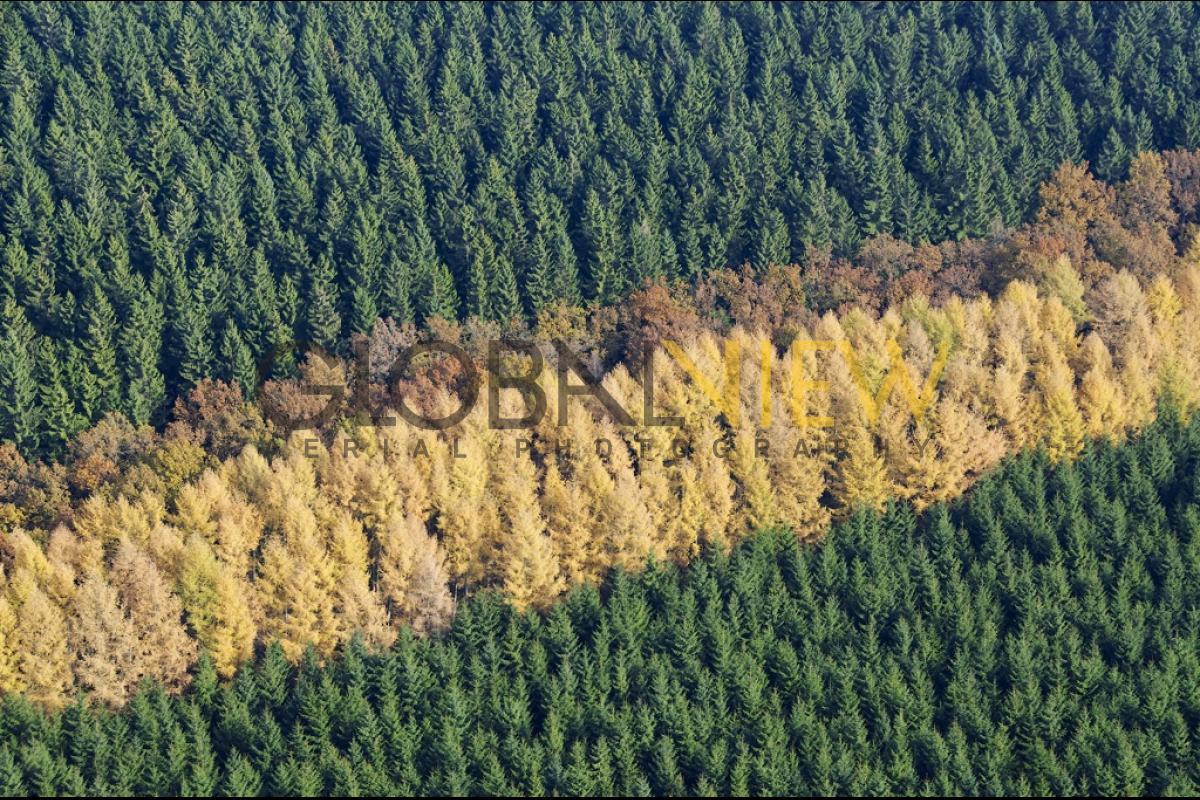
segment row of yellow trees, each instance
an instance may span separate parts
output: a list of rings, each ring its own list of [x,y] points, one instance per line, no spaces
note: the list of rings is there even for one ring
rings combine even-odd
[[[0,582],[0,692],[23,692],[52,708],[63,705],[78,688],[111,705],[123,702],[144,676],[180,688],[200,650],[228,677],[262,643],[278,640],[293,659],[309,646],[326,655],[357,632],[377,645],[392,642],[400,624],[428,633],[446,624],[462,591],[496,586],[519,607],[544,607],[571,585],[599,579],[613,566],[635,569],[649,557],[685,562],[705,546],[727,548],[753,529],[782,524],[809,538],[850,509],[901,497],[920,507],[954,496],[1006,453],[1041,444],[1055,457],[1071,457],[1089,436],[1119,436],[1148,422],[1163,398],[1185,409],[1200,401],[1200,357],[1190,335],[1200,329],[1200,267],[1144,285],[1120,273],[1085,294],[1071,264],[1061,261],[1043,270],[1042,288],[1015,281],[998,299],[954,300],[938,309],[916,298],[876,319],[857,310],[797,333],[796,341],[848,342],[848,347],[765,346],[759,332],[735,331],[731,342],[708,337],[680,344],[683,360],[660,352],[655,362],[655,414],[683,418],[676,427],[618,426],[597,403],[573,397],[565,424],[558,424],[555,378],[550,369],[541,378],[551,411],[531,430],[492,430],[482,401],[458,426],[439,434],[400,423],[389,427],[347,426],[329,446],[300,431],[271,463],[250,447],[167,498],[150,493],[90,497],[70,525],[50,531],[15,530],[3,537]],[[605,388],[642,424],[641,378],[620,366],[605,377]],[[742,361],[735,411],[719,393],[732,352]],[[916,418],[909,403],[932,372],[938,379],[927,408]],[[898,345],[913,393],[898,389],[893,342]],[[507,416],[520,416],[522,398],[510,389],[500,396]],[[949,344],[948,362],[934,366],[942,342]],[[766,374],[771,391],[765,410],[761,381]],[[832,425],[796,424],[825,416]],[[883,385],[894,390],[877,404]]]

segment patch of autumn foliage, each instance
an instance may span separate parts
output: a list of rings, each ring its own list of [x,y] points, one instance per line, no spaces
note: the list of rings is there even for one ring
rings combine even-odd
[[[310,354],[298,378],[266,382],[253,403],[228,384],[204,380],[175,405],[173,420],[161,433],[113,415],[74,439],[61,463],[27,463],[11,445],[0,446],[0,688],[58,708],[79,688],[108,703],[120,704],[144,676],[178,688],[202,649],[226,676],[264,643],[277,640],[294,659],[310,645],[325,655],[355,634],[386,645],[402,624],[427,633],[445,625],[461,592],[495,586],[520,607],[543,608],[574,583],[599,580],[614,565],[636,570],[648,556],[685,562],[706,547],[727,548],[754,529],[783,525],[806,537],[818,536],[830,519],[898,497],[921,507],[955,496],[1005,454],[1040,445],[1058,459],[1078,454],[1088,437],[1120,437],[1149,423],[1161,401],[1187,412],[1200,403],[1200,358],[1191,338],[1200,326],[1200,260],[1197,256],[1196,154],[1139,155],[1127,182],[1111,188],[1066,165],[1045,188],[1035,222],[984,242],[910,246],[884,237],[868,242],[853,265],[815,253],[809,264],[719,272],[692,288],[649,284],[614,309],[549,308],[532,331],[473,321],[422,331],[382,321],[354,349],[374,355],[366,372],[350,359]],[[395,381],[380,367],[413,342],[450,340],[483,365],[488,341],[501,336],[570,340],[624,408],[641,412],[637,359],[664,340],[677,342],[702,374],[718,379],[725,340],[738,343],[742,382],[736,423],[672,360],[658,354],[654,391],[658,413],[682,418],[680,429],[620,429],[595,406],[574,400],[574,412],[560,427],[554,410],[530,431],[496,431],[487,426],[485,402],[447,433],[347,424],[350,413],[384,414],[400,402],[435,413],[450,406],[465,376],[456,360],[431,355]],[[844,359],[790,347],[813,339],[849,343],[872,394],[891,371],[888,342],[896,342],[917,385],[929,374],[940,341],[952,344],[932,407],[916,420],[897,396],[871,409]],[[348,387],[311,430],[288,437],[279,422],[312,417],[329,403],[312,386]],[[766,357],[776,412],[767,420],[755,385]],[[788,408],[792,374],[828,383]],[[830,427],[800,427],[791,414],[832,417]],[[577,446],[598,439],[613,443],[607,456]],[[501,401],[510,417],[521,408],[511,391]],[[541,385],[555,398],[555,376],[547,369]]]

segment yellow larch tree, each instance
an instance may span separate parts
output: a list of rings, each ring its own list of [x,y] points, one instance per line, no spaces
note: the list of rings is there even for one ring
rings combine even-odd
[[[67,527],[59,524],[50,534],[45,543],[45,554],[47,562],[50,566],[52,578],[47,585],[52,599],[62,607],[68,605],[76,589],[77,576],[104,571],[111,547],[106,547],[96,540],[83,540]]]
[[[438,447],[432,494],[437,526],[445,549],[449,571],[455,583],[464,586],[482,582],[489,572],[491,548],[496,539],[499,518],[497,505],[489,490],[490,473],[488,432],[484,410],[478,405],[461,424],[448,431]]]
[[[19,633],[17,625],[17,618],[7,596],[6,586],[2,566],[0,566],[0,695],[22,693],[25,686],[20,674],[19,655]]]
[[[996,318],[998,326],[1008,324],[1026,333],[1038,330],[1040,317],[1042,310],[1042,302],[1035,287],[1025,281],[1017,280],[1008,284],[1001,294],[996,306]]]
[[[394,640],[395,632],[389,627],[384,597],[372,589],[370,584],[371,562],[371,545],[360,521],[346,510],[322,499],[317,510],[318,531],[324,539],[327,554],[331,565],[334,589],[334,615],[337,622],[335,636],[342,640],[360,632],[367,643],[376,646],[388,646]],[[401,510],[397,506],[389,515],[393,520],[402,518]]]
[[[340,432],[331,446],[329,458],[322,466],[320,477],[322,494],[332,505],[348,510],[370,532],[382,530],[405,513],[405,496],[394,472],[389,468],[370,428],[358,427],[350,433]]]
[[[110,544],[122,538],[131,538],[144,544],[152,537],[155,528],[164,521],[166,514],[165,500],[159,495],[147,488],[134,495],[123,493],[114,496],[104,493],[93,494],[83,502],[72,522],[72,527],[81,538],[99,541]]]
[[[181,689],[188,682],[188,670],[196,655],[196,642],[188,636],[183,623],[183,611],[179,597],[173,593],[152,559],[133,542],[126,540],[120,544],[114,557],[109,579],[123,606],[136,635],[135,659],[139,673],[153,678],[169,691]]]
[[[282,450],[264,469],[265,461],[248,447],[242,453],[235,481],[247,499],[262,517],[265,531],[278,531],[286,530],[292,517],[301,509],[307,509],[309,514],[317,507],[322,493],[316,477],[329,458],[329,453],[319,440],[312,440],[299,431],[294,433]]]
[[[138,654],[138,632],[127,617],[116,591],[100,573],[93,573],[85,578],[75,595],[69,616],[69,642],[73,657],[74,676],[78,684],[92,699],[114,707],[124,704],[143,675]]]
[[[537,470],[527,450],[517,451],[517,436],[510,432],[508,436],[497,438],[504,443],[494,457],[505,458],[505,469],[497,472],[495,494],[500,504],[502,521],[496,556],[499,578],[506,594],[518,609],[544,608],[559,596],[564,588],[554,542],[547,532],[539,501],[539,486]]]
[[[728,445],[715,419],[707,419],[695,433],[692,443],[691,463],[696,466],[701,515],[698,527],[701,545],[713,546],[726,552],[733,545],[737,525],[735,499],[736,487],[726,458],[721,455]]]
[[[13,649],[17,656],[18,673],[23,695],[31,701],[53,711],[59,710],[67,704],[73,682],[66,619],[62,609],[52,601],[38,585],[32,585],[15,612],[17,639]],[[19,577],[14,573],[14,581]]]
[[[186,534],[198,534],[211,543],[217,539],[217,527],[214,518],[218,492],[225,489],[214,470],[207,470],[196,481],[181,487],[175,498],[174,509],[170,516],[170,521]]]
[[[1188,318],[1184,316],[1182,301],[1172,282],[1161,274],[1152,281],[1146,292],[1146,300],[1158,354],[1159,392],[1163,398],[1183,411],[1189,411],[1200,399],[1200,363],[1193,343],[1194,329],[1187,331],[1182,326]]]
[[[1077,403],[1072,372],[1063,355],[1051,341],[1044,340],[1044,354],[1038,372],[1036,381],[1043,407],[1039,420],[1039,425],[1047,452],[1053,459],[1072,458],[1082,449],[1086,434],[1086,425]]]
[[[938,456],[928,409],[914,409],[910,406],[911,398],[906,398],[899,387],[895,387],[878,411],[879,417],[877,429],[882,455],[898,497],[911,500],[918,505],[928,502],[925,498],[932,492],[932,487],[942,480],[944,472],[954,467],[938,463]],[[934,353],[927,335],[921,325],[913,321],[903,331],[904,348],[900,351],[901,357],[890,366],[892,376],[896,374],[897,367],[909,371],[909,380],[918,385],[911,377],[914,373],[918,376],[926,375],[933,369]]]
[[[879,320],[874,319],[860,308],[854,307],[839,321],[845,337],[833,336],[829,338],[838,339],[845,338],[849,343],[854,361],[858,371],[858,376],[873,395],[890,369],[890,360],[887,348],[887,331],[885,325]]]
[[[833,423],[832,438],[836,445],[837,460],[831,485],[839,514],[844,516],[857,507],[881,508],[884,502],[894,494],[886,464],[877,447],[874,429],[868,422],[868,410],[875,398],[863,396],[873,391],[857,352],[842,350],[827,360],[828,387],[830,400],[830,414]],[[822,341],[841,342],[840,327],[833,315],[826,315],[818,324],[816,334]]]
[[[441,629],[447,625],[454,609],[454,601],[448,589],[444,553],[436,539],[427,532],[424,523],[417,517],[411,515],[395,522],[381,534],[378,561],[379,588],[386,599],[391,616],[395,622],[409,624],[416,633],[427,634]]]
[[[344,637],[360,635],[365,643],[376,648],[388,648],[396,640],[396,630],[389,623],[385,600],[380,592],[371,588],[365,573],[350,572],[343,575],[338,582],[335,611]]]
[[[666,531],[658,526],[658,520],[647,504],[656,496],[651,486],[644,486],[638,470],[637,455],[639,448],[631,446],[614,420],[605,413],[595,420],[595,440],[605,442],[604,451],[599,458],[614,480],[614,494],[619,493],[618,502],[608,504],[608,510],[614,523],[605,545],[627,555],[621,562],[628,567],[640,566],[650,554],[660,561],[666,560]]]
[[[883,457],[898,497],[920,506],[928,502],[926,498],[933,493],[933,488],[942,478],[942,472],[949,467],[940,463],[936,445],[928,419],[916,421],[904,410],[890,403],[882,413],[879,426],[879,434]]]
[[[836,317],[827,313],[819,321],[814,331],[815,340],[821,351],[806,355],[803,373],[823,383],[824,391],[810,391],[805,400],[809,403],[824,402],[825,413],[821,415],[828,418],[828,441],[831,447],[845,436],[844,426],[850,424],[867,425],[868,410],[867,402],[873,402],[873,388],[865,370]],[[807,411],[811,417],[818,413],[811,405]],[[865,399],[864,394],[872,395]]]
[[[680,476],[678,466],[672,458],[672,442],[677,434],[675,427],[647,424],[641,387],[622,365],[608,373],[604,381],[604,386],[617,403],[633,419],[634,425],[618,427],[615,431],[620,437],[613,445],[625,444],[622,453],[629,453],[637,476],[637,483],[642,503],[649,513],[655,541],[654,551],[661,559],[669,551],[678,534],[674,529],[680,522],[679,492]],[[599,412],[608,416],[608,410]]]
[[[1134,330],[1140,326],[1149,327],[1151,323],[1145,295],[1136,277],[1127,271],[1123,270],[1106,278],[1091,294],[1089,301],[1093,327],[1114,354],[1122,354]],[[1155,354],[1143,350],[1142,355],[1152,360]]]
[[[393,414],[396,423],[374,428],[376,450],[396,487],[400,498],[404,513],[425,517],[429,515],[430,501],[429,477],[431,470],[430,457],[433,452],[434,432],[417,429],[400,419],[398,414]]]
[[[824,530],[829,520],[829,511],[820,502],[826,490],[825,459],[819,452],[811,449],[808,441],[801,431],[777,418],[767,433],[769,444],[769,479],[774,491],[776,515],[779,522],[787,526],[798,536],[806,539],[814,537]]]
[[[337,566],[324,544],[315,515],[302,506],[295,506],[283,534],[272,536],[264,546],[261,566],[255,586],[263,613],[262,629],[268,640],[278,641],[289,658],[298,659],[307,645],[312,645],[322,655],[329,655],[341,639],[342,627],[336,613],[337,595]]]
[[[1200,404],[1200,348],[1188,345],[1192,340],[1192,334],[1200,328],[1200,236],[1190,246],[1198,259],[1182,268],[1175,282],[1175,287],[1180,309],[1175,329],[1180,333],[1174,344],[1174,349],[1192,383],[1193,395],[1193,404]]]
[[[936,488],[931,502],[942,502],[948,500],[964,491],[968,483],[996,464],[1006,453],[1004,438],[1000,433],[989,428],[984,418],[961,402],[950,398],[943,398],[933,410],[936,443],[942,459],[955,467]]]
[[[641,497],[634,472],[626,463],[618,466],[616,476],[609,477],[607,485],[600,481],[586,484],[606,486],[596,495],[599,514],[597,520],[606,566],[617,566],[631,570],[640,569],[648,556],[653,553],[661,560],[666,559],[665,551],[655,546],[660,543],[653,529],[653,521]],[[593,463],[590,473],[604,470],[603,466]]]
[[[636,481],[641,502],[648,512],[654,540],[654,552],[664,557],[676,537],[673,527],[678,523],[680,515],[679,490],[680,477],[678,466],[663,457],[668,451],[657,448],[669,448],[669,443],[647,443],[645,456],[636,456]]]
[[[1029,360],[1024,346],[1028,331],[1023,327],[1018,307],[1009,299],[1005,299],[995,308],[993,342],[995,366],[993,370],[989,396],[992,421],[1008,439],[1013,450],[1023,449],[1031,444],[1036,435],[1033,422],[1035,409],[1031,408],[1029,380]]]
[[[847,422],[841,431],[842,445],[833,487],[840,513],[844,515],[861,506],[879,510],[895,492],[884,460],[878,451],[873,433],[860,423]]]
[[[970,481],[995,464],[1005,453],[1003,437],[996,431],[989,429],[982,417],[969,409],[962,401],[943,396],[919,421],[913,421],[911,445],[900,454],[898,462],[892,465],[899,496],[911,500],[918,509],[953,498],[962,492]],[[885,426],[885,439],[896,436],[894,417]]]
[[[1076,323],[1086,321],[1089,314],[1084,298],[1086,289],[1078,271],[1071,262],[1070,257],[1063,253],[1050,260],[1039,270],[1037,286],[1046,296],[1058,299],[1069,312]]]
[[[593,568],[598,561],[598,546],[594,521],[589,509],[589,500],[579,482],[564,480],[556,457],[549,456],[544,471],[542,501],[548,534],[554,543],[563,577],[571,585],[577,585],[597,578]]]
[[[370,564],[370,543],[361,523],[345,509],[323,501],[319,505],[315,515],[317,539],[323,543],[332,567],[334,580],[337,581],[349,574],[368,575]]]
[[[734,487],[725,464],[711,465],[712,451],[700,442],[700,438],[719,428],[708,399],[673,359],[659,351],[655,357],[650,412],[660,419],[677,418],[678,424],[648,424],[642,386],[624,391],[624,404],[640,425],[624,435],[625,439],[638,455],[638,476],[644,503],[650,512],[656,540],[655,551],[683,564],[699,553],[702,541],[726,542],[729,532]],[[724,484],[718,478],[715,470],[720,470]],[[644,445],[647,457],[640,456]]]
[[[744,425],[734,434],[728,460],[731,474],[738,487],[737,501],[740,511],[736,524],[738,537],[757,530],[777,525],[781,520],[770,476],[769,461],[772,457],[769,448],[770,441],[765,436],[761,439],[755,430],[748,425]]]
[[[1128,422],[1128,417],[1123,389],[1113,374],[1113,364],[1108,349],[1097,333],[1091,332],[1084,340],[1080,349],[1082,376],[1079,388],[1079,406],[1085,422],[1087,435],[1091,437],[1116,436],[1123,433]]]
[[[251,570],[252,553],[260,546],[265,524],[261,514],[230,482],[230,470],[223,467],[220,471],[208,470],[195,482],[181,488],[176,497],[174,513],[168,519],[185,534],[199,534],[211,546],[217,558],[229,567],[234,574],[245,577]]]
[[[591,414],[582,409],[569,413],[566,425],[554,433],[554,440],[540,443],[545,448],[547,520],[553,537],[559,545],[560,559],[566,574],[579,574],[583,581],[598,582],[612,562],[610,558],[610,532],[602,522],[611,515],[610,498],[616,490],[614,478],[597,451],[597,441],[609,441],[614,449],[624,444],[605,435]],[[576,514],[568,509],[568,504],[575,504],[584,514],[583,527],[575,528]]]
[[[210,546],[198,535],[191,535],[182,554],[178,580],[178,591],[188,624],[200,648],[209,654],[219,674],[230,678],[238,666],[253,656],[257,630],[254,614],[248,602],[250,589],[217,560]]]
[[[831,398],[828,391],[817,391],[826,376],[818,367],[818,358],[835,357],[831,351],[820,357],[817,350],[801,351],[794,341],[780,360],[772,376],[772,424],[768,430],[771,458],[770,468],[781,520],[801,538],[810,538],[822,531],[830,518],[829,510],[821,502],[827,488],[830,444],[833,427],[823,424],[831,419]],[[796,338],[804,343],[812,340],[808,331],[800,330]]]
[[[993,357],[991,333],[993,326],[993,304],[986,296],[968,303],[953,297],[942,311],[948,327],[945,333],[953,344],[938,385],[938,395],[962,400],[972,408],[986,417],[990,415],[993,403],[992,388],[994,377],[990,364]]]
[[[669,557],[678,564],[686,564],[700,552],[700,544],[702,536],[702,527],[708,514],[708,500],[701,486],[699,474],[694,464],[688,458],[681,458],[675,468],[678,479],[675,489],[678,494],[677,517],[667,526],[665,545]]]
[[[222,465],[222,472],[229,485],[241,492],[246,497],[256,501],[265,494],[272,475],[270,464],[252,443],[244,447],[239,454]],[[261,511],[262,506],[258,503]]]
[[[25,529],[17,528],[0,537],[0,562],[7,562],[8,574],[8,593],[14,608],[18,607],[34,589],[40,587],[56,605],[63,606],[69,604],[75,590],[75,573],[68,561],[51,557],[51,553],[44,551]]]
[[[545,608],[561,594],[564,584],[560,574],[553,540],[546,534],[535,506],[523,505],[513,508],[506,516],[508,527],[502,563],[502,586],[506,595],[518,610],[529,608]]]
[[[1070,364],[1074,361],[1079,344],[1078,328],[1070,313],[1056,296],[1044,299],[1041,305],[1037,329],[1045,340],[1049,340]]]

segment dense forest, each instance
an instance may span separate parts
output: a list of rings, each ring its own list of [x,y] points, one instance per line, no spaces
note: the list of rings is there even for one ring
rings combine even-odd
[[[96,701],[120,705],[147,675],[179,689],[202,652],[226,678],[263,647],[277,642],[294,661],[310,646],[323,657],[357,634],[370,646],[389,646],[405,628],[428,634],[444,628],[463,594],[496,587],[518,608],[548,609],[569,587],[601,581],[614,567],[636,571],[648,558],[686,564],[706,548],[724,551],[755,530],[785,526],[799,539],[818,539],[832,520],[900,498],[921,509],[956,496],[1006,455],[1041,446],[1054,461],[1075,458],[1093,437],[1121,438],[1150,424],[1162,405],[1190,414],[1200,405],[1200,355],[1193,341],[1200,322],[1200,264],[1143,285],[1128,271],[1112,275],[1084,302],[1080,275],[1060,258],[1053,293],[1016,280],[995,298],[952,299],[940,308],[916,299],[876,316],[860,310],[823,316],[790,347],[779,351],[769,337],[735,328],[723,336],[684,329],[686,306],[670,306],[661,287],[647,290],[631,305],[663,311],[681,342],[674,357],[659,351],[652,385],[655,415],[677,417],[679,426],[646,426],[643,385],[623,362],[601,384],[636,423],[622,426],[595,398],[573,398],[564,420],[550,412],[528,428],[502,428],[489,422],[488,402],[476,403],[462,421],[442,431],[372,420],[340,402],[324,427],[279,431],[276,412],[316,401],[294,382],[264,387],[259,403],[247,403],[234,385],[205,383],[178,405],[179,418],[161,434],[113,415],[74,440],[64,463],[27,463],[10,443],[0,447],[0,626],[0,691],[18,692],[56,709],[82,688]],[[373,393],[386,416],[388,400],[422,404],[437,418],[454,405],[449,370]],[[346,367],[312,358],[304,367],[316,386],[346,379]],[[519,392],[497,391],[497,409],[512,420],[524,414]],[[557,398],[557,372],[543,370],[540,386],[546,397]],[[823,354],[803,347],[813,340],[831,343]],[[796,380],[821,389],[795,393]]]
[[[0,795],[1196,794],[1200,780],[1200,4],[1183,2],[95,3],[0,3]]]
[[[914,245],[989,236],[1030,219],[1041,183],[1061,164],[1088,160],[1101,180],[1123,181],[1137,152],[1200,147],[1200,18],[1188,3],[534,4],[5,4],[0,12],[0,261],[2,434],[29,453],[57,454],[73,433],[117,409],[137,423],[162,422],[174,399],[207,376],[253,383],[254,365],[269,360],[271,378],[293,375],[292,341],[339,351],[352,333],[369,333],[379,318],[418,323],[435,318],[533,321],[548,308],[612,302],[648,279],[695,280],[725,266],[811,263],[821,279],[828,257],[851,257],[870,238],[889,234]]]
[[[201,662],[191,689],[177,698],[146,686],[121,714],[79,703],[53,716],[11,697],[0,706],[0,790],[8,794],[441,794],[678,795],[939,794],[1192,795],[1200,782],[1200,669],[1196,621],[1200,608],[1200,425],[1166,417],[1133,442],[1090,445],[1077,462],[1054,465],[1042,454],[1021,456],[978,484],[967,499],[917,515],[906,504],[858,514],[811,547],[788,533],[758,535],[726,556],[714,550],[685,570],[654,564],[638,577],[619,572],[601,588],[581,588],[543,617],[480,595],[463,606],[446,636],[423,640],[404,635],[388,650],[374,655],[357,643],[323,668],[313,656],[296,667],[273,647],[232,682],[220,684],[210,661]]]

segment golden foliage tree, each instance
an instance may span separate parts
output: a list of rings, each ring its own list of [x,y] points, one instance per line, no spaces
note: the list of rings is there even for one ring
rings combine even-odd
[[[454,600],[448,589],[444,553],[436,539],[428,534],[422,521],[413,515],[395,522],[381,534],[378,561],[379,586],[386,599],[393,619],[409,625],[418,633],[428,633],[440,630],[447,625],[454,609]]]
[[[462,428],[451,433],[438,447],[432,481],[432,494],[438,528],[445,550],[449,571],[456,582],[467,584],[482,581],[489,565],[488,556],[496,539],[495,534],[498,524],[498,506],[489,491],[488,431],[481,410],[475,409]]]
[[[599,560],[598,545],[593,518],[589,509],[589,500],[582,486],[574,480],[566,480],[559,468],[556,458],[550,457],[546,462],[541,501],[545,514],[548,534],[554,543],[559,560],[561,575],[573,586],[595,579],[595,567]]]
[[[13,649],[17,656],[18,678],[23,694],[32,701],[52,710],[58,710],[67,704],[73,682],[66,618],[62,610],[37,585],[30,587],[15,613],[18,634]]]
[[[221,565],[206,542],[199,535],[192,535],[182,554],[178,580],[179,594],[188,625],[200,648],[209,654],[219,674],[226,677],[232,676],[238,665],[247,660],[253,655],[258,628],[248,602],[248,587]]]
[[[1061,353],[1049,346],[1037,377],[1043,409],[1039,424],[1043,431],[1042,439],[1051,458],[1056,459],[1073,457],[1082,449],[1086,434],[1086,424],[1077,402],[1073,381],[1074,376]]]
[[[497,555],[505,593],[517,608],[543,608],[556,599],[564,587],[560,572],[554,540],[547,534],[545,522],[538,501],[538,479],[535,466],[526,452],[512,453],[507,468],[499,479],[496,492],[501,505],[502,526]],[[515,439],[507,442],[516,451]]]
[[[1092,332],[1085,338],[1081,348],[1083,374],[1079,385],[1079,404],[1089,436],[1096,437],[1122,430],[1128,422],[1128,416],[1123,388],[1114,376],[1112,360],[1107,347],[1097,334]]]
[[[265,545],[259,577],[255,584],[263,611],[263,629],[271,639],[279,642],[288,657],[298,658],[309,644],[324,656],[330,654],[341,639],[341,621],[335,612],[337,603],[337,578],[335,565],[320,539],[315,522],[306,521],[292,524],[283,536],[275,536]]]
[[[74,657],[74,674],[77,682],[93,699],[111,706],[119,706],[125,702],[143,675],[138,652],[138,632],[126,615],[116,591],[100,574],[94,573],[86,578],[75,594],[70,616],[70,644]]]
[[[20,641],[17,618],[4,591],[0,591],[0,694],[21,693],[26,688],[20,672],[19,650]]]
[[[878,509],[895,494],[884,459],[879,453],[872,432],[862,425],[852,425],[843,433],[844,444],[838,460],[834,489],[841,513],[845,514],[859,507]]]
[[[116,552],[111,569],[110,580],[128,617],[136,636],[135,658],[140,674],[152,677],[170,691],[182,688],[188,682],[188,670],[196,655],[197,645],[184,628],[182,604],[150,557],[133,542],[123,541]]]

